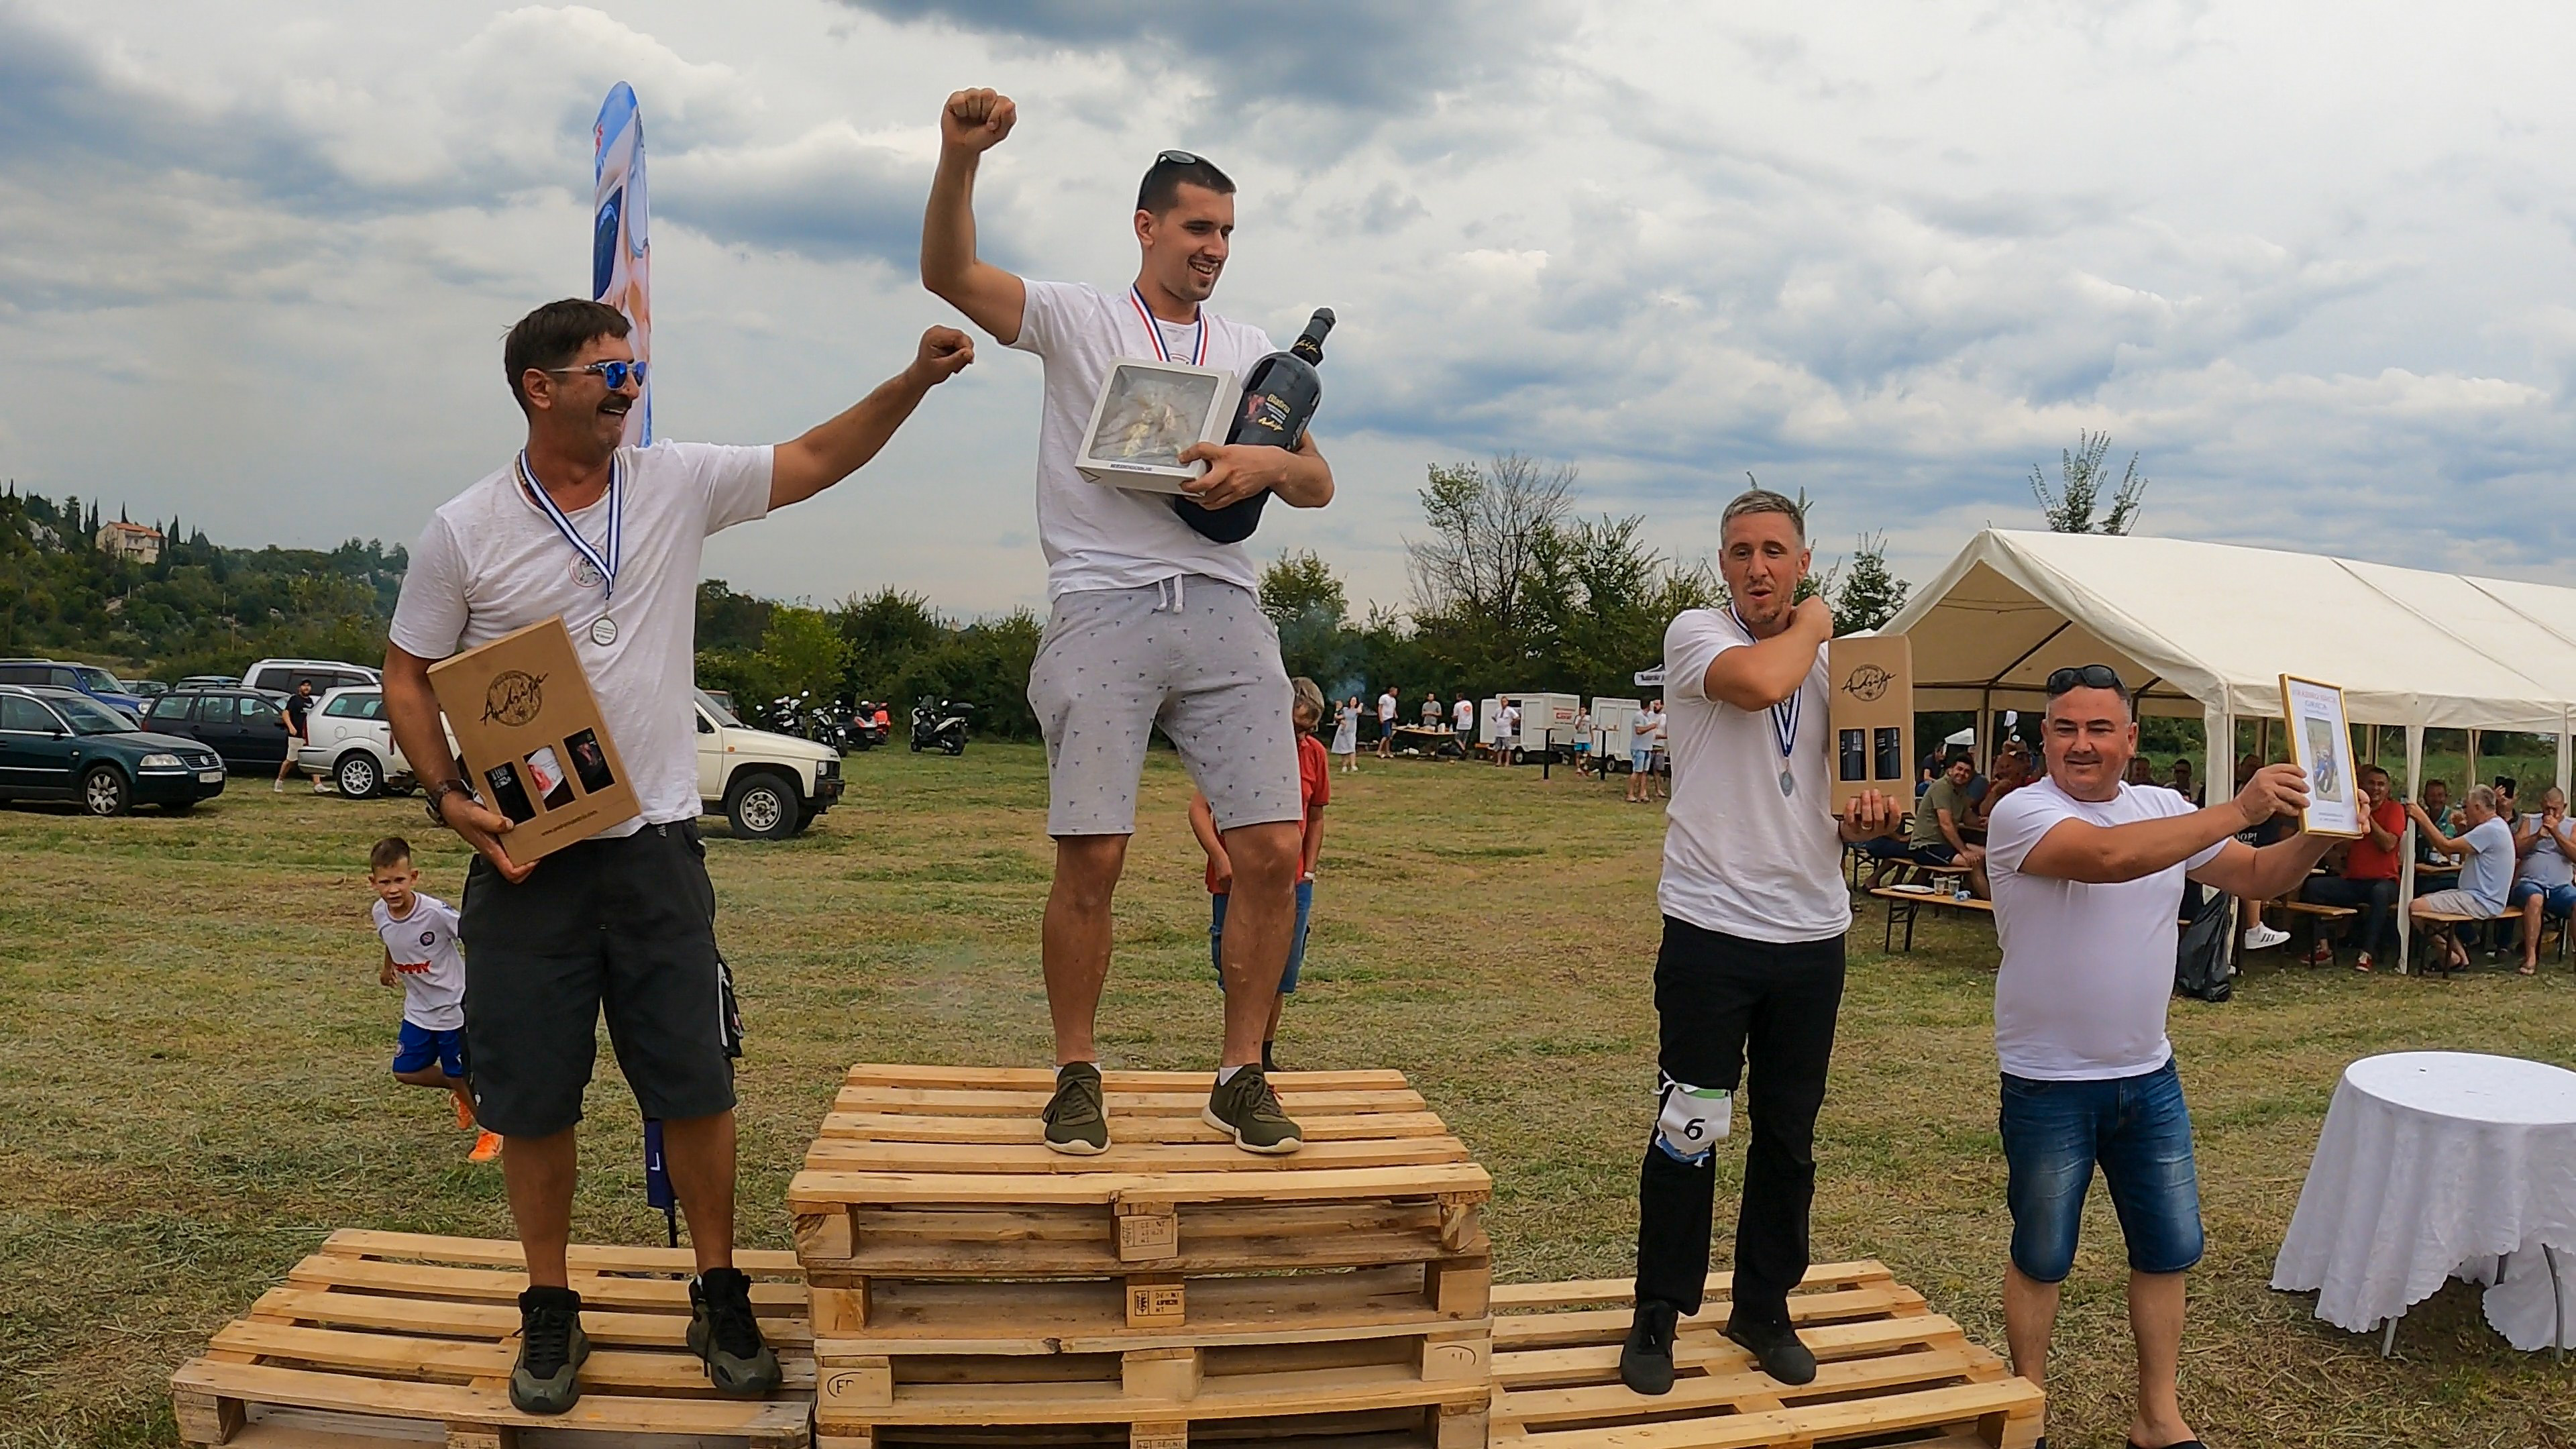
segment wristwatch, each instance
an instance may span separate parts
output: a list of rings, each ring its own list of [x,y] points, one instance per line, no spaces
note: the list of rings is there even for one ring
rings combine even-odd
[[[464,793],[470,799],[477,798],[468,783],[462,778],[452,777],[429,785],[426,789],[426,810],[432,824],[444,828],[448,826],[443,814],[442,806],[444,798],[451,793]]]

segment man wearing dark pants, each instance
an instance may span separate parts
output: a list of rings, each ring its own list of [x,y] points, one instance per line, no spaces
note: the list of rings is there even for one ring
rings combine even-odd
[[[1783,1384],[1812,1382],[1817,1364],[1791,1327],[1786,1298],[1808,1269],[1814,1125],[1823,1100],[1842,983],[1850,904],[1841,873],[1842,844],[1890,833],[1898,806],[1873,790],[1853,801],[1838,823],[1831,811],[1825,646],[1833,624],[1823,599],[1794,600],[1810,561],[1798,504],[1758,488],[1733,499],[1721,518],[1721,565],[1732,605],[1683,613],[1667,629],[1664,669],[1673,704],[1665,726],[1675,775],[1658,901],[1666,922],[1653,980],[1660,1025],[1660,1107],[1641,1166],[1635,1316],[1619,1363],[1623,1382],[1641,1394],[1670,1391],[1677,1322],[1702,1307],[1714,1207],[1715,1143],[1730,1132],[1734,1089],[1745,1074],[1752,1130],[1736,1233],[1732,1312],[1725,1332]]]
[[[504,1139],[503,1171],[531,1285],[520,1297],[521,1342],[508,1393],[524,1413],[562,1414],[578,1399],[577,1373],[588,1347],[566,1265],[581,1109],[603,1011],[621,1068],[646,1117],[663,1121],[666,1158],[698,1263],[688,1340],[720,1390],[759,1394],[778,1387],[781,1372],[753,1317],[747,1277],[733,1267],[734,1097],[713,925],[715,898],[698,835],[697,747],[683,702],[693,688],[695,599],[705,538],[828,488],[872,458],[930,388],[972,361],[970,340],[947,327],[925,332],[912,365],[838,417],[774,448],[669,443],[621,448],[622,425],[643,384],[622,314],[600,303],[570,299],[540,307],[514,326],[504,345],[504,372],[528,423],[520,455],[440,508],[414,550],[390,632],[384,695],[394,737],[425,786],[430,815],[475,847],[461,910],[469,1084],[478,1118]],[[428,665],[552,616],[563,619],[642,809],[639,816],[533,863],[509,858],[510,819],[476,798],[445,741]]]
[[[1262,1071],[1262,1042],[1292,942],[1303,820],[1290,688],[1275,630],[1259,610],[1256,570],[1241,543],[1219,543],[1182,522],[1167,495],[1104,486],[1081,477],[1075,463],[1096,395],[1117,358],[1154,358],[1243,374],[1274,348],[1261,330],[1220,316],[1206,306],[1230,253],[1235,185],[1209,161],[1185,151],[1162,151],[1143,177],[1131,223],[1141,262],[1130,287],[1114,293],[1085,284],[1025,280],[979,256],[972,196],[981,156],[1011,133],[1017,112],[1009,98],[984,89],[955,92],[941,109],[941,151],[923,223],[923,283],[1002,344],[1045,361],[1036,489],[1039,541],[1048,561],[1049,620],[1030,671],[1029,697],[1047,747],[1055,873],[1043,920],[1042,957],[1054,1033],[1057,1086],[1043,1114],[1042,1140],[1053,1152],[1096,1156],[1110,1146],[1094,1030],[1111,954],[1111,907],[1131,833],[1149,733],[1159,727],[1207,799],[1234,875],[1223,950],[1224,1032],[1215,1086],[1201,1117],[1246,1151],[1285,1155],[1303,1144]],[[1209,510],[1269,492],[1291,508],[1323,507],[1333,497],[1333,474],[1308,433],[1295,448],[1195,443],[1178,456],[1209,467],[1183,490]]]
[[[1990,820],[1987,860],[2003,957],[1995,989],[1995,1037],[2001,1072],[1999,1120],[2013,1227],[2003,1303],[2014,1371],[2043,1386],[2061,1286],[2076,1258],[2083,1203],[2098,1164],[2121,1224],[2129,1258],[2128,1311],[2136,1350],[2137,1400],[2126,1441],[2137,1449],[2197,1449],[2198,1441],[2180,1413],[2176,1382],[2188,1270],[2201,1259],[2203,1240],[2189,1118],[2166,1029],[2185,878],[2218,891],[2259,900],[2275,898],[2303,879],[2333,841],[2296,832],[2257,849],[2235,836],[2280,814],[2296,820],[2309,799],[2304,773],[2287,763],[2253,770],[2236,797],[2198,811],[2175,791],[2123,783],[2139,735],[2128,690],[2114,670],[2099,664],[2057,670],[2046,679],[2045,777],[2001,801]]]

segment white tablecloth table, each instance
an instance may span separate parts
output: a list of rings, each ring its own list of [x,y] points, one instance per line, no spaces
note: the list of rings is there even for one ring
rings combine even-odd
[[[2276,1261],[2274,1289],[2318,1292],[2317,1318],[2354,1332],[2366,1332],[2392,1322],[2455,1276],[2490,1285],[2482,1301],[2487,1321],[2519,1350],[2576,1344],[2576,1071],[2507,1057],[2457,1052],[2406,1052],[2369,1057],[2350,1064],[2336,1090],[2303,1191]]]

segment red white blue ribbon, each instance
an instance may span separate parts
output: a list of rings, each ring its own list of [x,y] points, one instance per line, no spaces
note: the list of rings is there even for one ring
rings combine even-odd
[[[613,589],[622,551],[622,465],[614,455],[607,497],[609,509],[604,549],[595,549],[579,532],[534,476],[523,449],[517,459],[518,471],[532,499],[583,558],[590,562],[600,575],[604,587],[603,603],[613,599]]]
[[[1784,700],[1769,708],[1775,739],[1785,765],[1793,756],[1804,684],[1803,680]],[[1728,611],[1749,641],[1757,638],[1731,602]]]
[[[1145,303],[1140,291],[1131,285],[1131,302],[1138,314],[1158,360],[1168,363],[1176,361],[1164,340],[1160,324]],[[1195,308],[1193,325],[1196,335],[1190,365],[1204,366],[1207,331],[1203,308]]]

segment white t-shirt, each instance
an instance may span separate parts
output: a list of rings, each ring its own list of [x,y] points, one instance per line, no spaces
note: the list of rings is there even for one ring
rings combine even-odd
[[[1506,704],[1502,712],[1502,733],[1509,737],[1517,734],[1521,716],[1519,706]]]
[[[630,834],[643,825],[695,819],[700,813],[694,717],[689,704],[694,684],[694,618],[704,539],[718,530],[766,515],[771,484],[772,449],[663,442],[642,450],[619,448],[623,501],[622,547],[613,600],[606,599],[597,573],[519,486],[512,466],[484,477],[438,509],[413,552],[389,633],[394,645],[433,662],[560,614],[642,805],[640,819],[602,834]],[[568,518],[596,550],[606,541],[609,507],[607,497]],[[619,626],[614,643],[599,646],[588,631],[604,612]]]
[[[1395,695],[1391,691],[1380,696],[1377,705],[1377,714],[1382,723],[1392,721],[1396,714],[1397,704]]]
[[[1789,761],[1796,788],[1784,796],[1778,781],[1784,767],[1771,709],[1747,712],[1703,695],[1705,673],[1721,652],[1753,643],[1727,610],[1696,609],[1679,614],[1666,631],[1664,654],[1670,716],[1641,715],[1641,728],[1670,732],[1673,779],[1658,901],[1661,912],[1705,929],[1752,940],[1786,944],[1827,939],[1847,932],[1851,918],[1837,821],[1829,811],[1828,678],[1823,647],[1799,691],[1797,729]]]
[[[2547,827],[2537,813],[2524,815],[2523,827],[2536,832],[2530,852],[2521,858],[2517,877],[2552,889],[2576,883],[2576,866],[2572,866],[2564,842],[2557,832]]]
[[[1039,540],[1048,565],[1049,599],[1071,592],[1140,587],[1182,574],[1200,574],[1256,590],[1257,574],[1242,545],[1215,543],[1180,521],[1169,495],[1094,483],[1076,471],[1082,438],[1101,385],[1116,358],[1155,359],[1146,319],[1127,290],[1110,293],[1087,284],[1028,281],[1020,333],[1011,346],[1044,359],[1044,387],[1036,482]],[[1203,307],[1204,357],[1196,365],[1243,374],[1275,348],[1265,331],[1220,317]],[[1173,360],[1187,362],[1198,354],[1197,327],[1163,328]]]
[[[460,1029],[464,1024],[462,1002],[465,991],[464,965],[458,947],[458,914],[444,902],[415,890],[410,914],[397,920],[381,897],[372,904],[375,927],[405,989],[404,1020],[421,1029],[441,1031]]]
[[[1474,724],[1474,706],[1471,700],[1462,698],[1456,702],[1453,708],[1453,726],[1455,731],[1462,733],[1470,731]]]
[[[2229,842],[2222,841],[2163,871],[2127,883],[2089,884],[2027,874],[2020,867],[2050,829],[2071,818],[2106,827],[2192,814],[2197,808],[2170,788],[2120,785],[2115,799],[2103,802],[2077,801],[2048,778],[2014,790],[1996,805],[1988,823],[1987,862],[2002,953],[1995,998],[1997,1052],[2005,1074],[2039,1080],[2097,1080],[2137,1075],[2159,1069],[2173,1055],[2165,1031],[2167,1005],[2175,984],[2179,914],[2186,874],[2213,859]]]
[[[2471,852],[2462,867],[2458,888],[2468,894],[2490,913],[2500,915],[2505,909],[2516,860],[2511,828],[2502,817],[2493,817],[2459,837]]]

